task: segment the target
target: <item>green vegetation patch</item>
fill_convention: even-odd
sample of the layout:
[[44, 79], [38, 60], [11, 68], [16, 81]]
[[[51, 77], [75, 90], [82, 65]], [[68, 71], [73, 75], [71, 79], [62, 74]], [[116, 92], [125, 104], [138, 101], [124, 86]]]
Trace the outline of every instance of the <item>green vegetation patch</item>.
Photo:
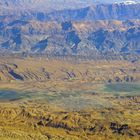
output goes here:
[[111, 93], [118, 92], [116, 93], [120, 92], [123, 93], [121, 92], [130, 93], [140, 93], [140, 84], [130, 83], [115, 83], [113, 84], [107, 84], [104, 89], [105, 92], [113, 92]]
[[21, 92], [10, 90], [0, 90], [0, 101], [14, 101], [22, 99], [29, 98], [29, 95]]

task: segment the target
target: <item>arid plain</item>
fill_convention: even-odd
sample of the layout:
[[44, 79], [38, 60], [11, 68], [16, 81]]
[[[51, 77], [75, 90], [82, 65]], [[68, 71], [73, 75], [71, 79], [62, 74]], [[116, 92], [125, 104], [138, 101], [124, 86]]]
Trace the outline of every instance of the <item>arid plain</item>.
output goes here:
[[140, 136], [140, 91], [140, 61], [132, 62], [121, 60], [113, 60], [109, 61], [105, 60], [77, 60], [73, 58], [69, 59], [30, 57], [23, 58], [15, 57], [11, 59], [8, 57], [1, 57], [0, 62], [0, 139], [3, 140], [74, 140], [108, 140], [112, 139], [125, 140], [139, 140]]

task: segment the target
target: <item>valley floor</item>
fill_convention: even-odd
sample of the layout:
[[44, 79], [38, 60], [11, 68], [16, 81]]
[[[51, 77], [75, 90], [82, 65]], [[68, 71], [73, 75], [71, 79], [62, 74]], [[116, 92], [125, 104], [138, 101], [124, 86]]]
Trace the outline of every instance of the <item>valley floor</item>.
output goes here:
[[138, 61], [134, 63], [126, 61], [113, 60], [109, 61], [102, 60], [98, 61], [70, 61], [42, 58], [14, 58], [10, 59], [6, 57], [0, 59], [0, 140], [112, 140], [139, 140], [140, 138], [140, 77], [140, 62]]

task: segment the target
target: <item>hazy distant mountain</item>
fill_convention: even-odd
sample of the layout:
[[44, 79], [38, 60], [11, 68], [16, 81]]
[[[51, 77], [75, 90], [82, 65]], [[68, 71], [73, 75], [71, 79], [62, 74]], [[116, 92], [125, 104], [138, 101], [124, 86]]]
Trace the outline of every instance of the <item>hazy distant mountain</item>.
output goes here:
[[[15, 8], [23, 10], [23, 9], [26, 10], [28, 9], [33, 10], [43, 11], [46, 10], [44, 11], [63, 9], [76, 9], [82, 7], [86, 7], [92, 5], [99, 4], [114, 3], [118, 3], [125, 2], [127, 1], [125, 0], [0, 0], [1, 9], [3, 7], [10, 9]], [[136, 3], [140, 1], [138, 0], [129, 0], [127, 2], [134, 2]]]
[[[134, 19], [140, 19], [140, 4], [114, 4], [92, 4], [88, 6], [81, 7], [76, 7], [76, 3], [80, 3], [78, 1], [73, 3], [67, 2], [70, 4], [66, 4], [67, 6], [65, 7], [65, 4], [61, 5], [63, 0], [58, 0], [59, 2], [55, 6], [55, 10], [53, 10], [54, 6], [52, 2], [52, 0], [48, 5], [48, 2], [45, 6], [45, 1], [50, 1], [48, 0], [44, 0], [44, 3], [42, 3], [42, 0], [39, 0], [39, 3], [37, 3], [37, 0], [28, 0], [22, 1], [18, 0], [18, 2], [9, 0], [5, 0], [7, 1], [11, 1], [7, 4], [7, 8], [1, 4], [1, 8], [2, 7], [0, 12], [1, 18], [3, 17], [7, 17], [13, 19], [18, 19], [27, 20], [32, 19], [44, 21], [53, 21], [51, 20], [60, 21], [67, 21], [92, 20], [110, 20], [115, 19], [119, 20]], [[35, 6], [43, 5], [42, 8], [36, 8]], [[84, 2], [82, 3], [81, 1], [81, 6]]]
[[88, 6], [95, 3], [93, 2], [95, 1], [89, 0], [75, 0], [77, 1], [73, 0], [0, 0], [0, 5], [5, 8], [12, 9], [13, 7], [17, 8], [21, 10], [25, 10], [29, 9], [31, 10], [46, 11], [62, 9], [65, 9], [70, 8], [70, 9], [82, 7]]

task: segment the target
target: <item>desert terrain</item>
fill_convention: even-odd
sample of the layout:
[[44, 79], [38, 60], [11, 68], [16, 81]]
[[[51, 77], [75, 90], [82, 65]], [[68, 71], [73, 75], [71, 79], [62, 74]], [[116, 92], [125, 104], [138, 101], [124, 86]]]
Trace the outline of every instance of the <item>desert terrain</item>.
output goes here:
[[132, 62], [121, 60], [78, 60], [73, 58], [69, 59], [61, 59], [42, 57], [15, 57], [1, 56], [0, 63], [0, 140], [75, 140], [117, 140], [139, 140], [140, 136], [140, 61]]

